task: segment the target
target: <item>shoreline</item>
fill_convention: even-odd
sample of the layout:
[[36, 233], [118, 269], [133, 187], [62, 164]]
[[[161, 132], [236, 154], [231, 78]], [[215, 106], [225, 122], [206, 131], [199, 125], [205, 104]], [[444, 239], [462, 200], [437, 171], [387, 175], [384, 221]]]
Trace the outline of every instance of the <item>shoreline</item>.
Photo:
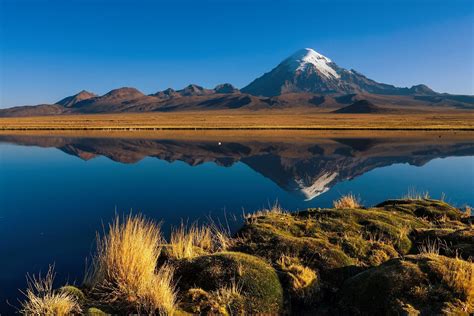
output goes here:
[[462, 128], [448, 127], [433, 128], [423, 127], [418, 128], [412, 127], [407, 128], [385, 127], [346, 127], [300, 127], [286, 126], [264, 127], [199, 127], [185, 126], [181, 127], [173, 126], [166, 126], [164, 127], [97, 127], [63, 127], [59, 128], [55, 127], [15, 127], [11, 128], [7, 127], [0, 127], [0, 131], [164, 131], [168, 130], [197, 131], [236, 131], [245, 130], [256, 131], [261, 130], [276, 131], [281, 130], [286, 131], [290, 130], [301, 131], [474, 131], [474, 127], [460, 127]]
[[474, 131], [474, 112], [431, 112], [412, 114], [339, 114], [329, 113], [274, 111], [259, 112], [243, 111], [237, 112], [221, 111], [196, 112], [162, 113], [130, 113], [44, 116], [30, 117], [7, 117], [0, 118], [0, 131], [164, 131], [168, 130], [175, 131], [238, 131], [242, 130], [257, 131], [261, 130], [278, 131], [407, 131]]
[[189, 141], [243, 142], [259, 141], [291, 143], [312, 143], [316, 140], [320, 141], [330, 139], [376, 139], [388, 141], [393, 140], [402, 140], [411, 142], [430, 139], [438, 143], [448, 141], [457, 140], [466, 141], [474, 139], [474, 134], [472, 130], [285, 130], [281, 129], [273, 130], [267, 129], [251, 130], [247, 129], [231, 130], [200, 129], [196, 130], [143, 130], [139, 129], [127, 130], [101, 130], [97, 129], [91, 130], [31, 130], [0, 130], [0, 137], [26, 137], [49, 138], [67, 138], [78, 139], [82, 138], [101, 139], [145, 139], [154, 140], [167, 139]]

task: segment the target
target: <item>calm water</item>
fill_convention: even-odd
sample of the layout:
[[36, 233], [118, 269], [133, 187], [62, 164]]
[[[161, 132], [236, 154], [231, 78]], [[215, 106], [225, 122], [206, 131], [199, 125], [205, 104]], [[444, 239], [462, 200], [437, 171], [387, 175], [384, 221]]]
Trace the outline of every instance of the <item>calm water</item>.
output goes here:
[[[463, 137], [430, 135], [425, 137], [327, 138], [306, 136], [295, 139], [243, 138], [239, 140], [208, 137], [198, 140], [164, 138], [140, 139], [7, 136], [0, 136], [0, 252], [2, 256], [0, 274], [0, 312], [12, 312], [5, 300], [17, 306], [18, 288], [25, 288], [25, 274], [45, 271], [50, 263], [55, 263], [58, 283], [81, 281], [85, 259], [93, 248], [95, 233], [117, 213], [141, 212], [152, 218], [164, 221], [165, 233], [182, 219], [193, 221], [211, 216], [222, 221], [234, 214], [238, 217], [245, 211], [253, 211], [278, 201], [283, 207], [293, 210], [310, 207], [326, 207], [342, 194], [351, 192], [359, 196], [365, 205], [373, 205], [386, 199], [400, 197], [411, 189], [430, 192], [431, 196], [438, 198], [444, 193], [447, 201], [459, 206], [466, 204], [474, 205], [474, 137]], [[229, 224], [235, 229], [240, 223], [229, 219]]]

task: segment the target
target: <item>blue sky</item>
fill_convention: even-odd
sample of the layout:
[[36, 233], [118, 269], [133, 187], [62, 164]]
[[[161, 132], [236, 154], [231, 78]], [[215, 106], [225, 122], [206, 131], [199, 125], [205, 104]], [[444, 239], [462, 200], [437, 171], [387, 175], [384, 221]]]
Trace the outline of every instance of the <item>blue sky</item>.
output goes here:
[[241, 88], [299, 48], [310, 47], [327, 56], [342, 67], [353, 68], [378, 81], [404, 86], [425, 83], [437, 91], [461, 94], [474, 94], [474, 25], [474, 0], [436, 0], [340, 1], [217, 0], [197, 1], [171, 0], [167, 1], [75, 0], [0, 0], [0, 107], [53, 102], [84, 89], [101, 94], [120, 86], [133, 86], [148, 94], [169, 87], [178, 89], [192, 82], [209, 87], [227, 81]]

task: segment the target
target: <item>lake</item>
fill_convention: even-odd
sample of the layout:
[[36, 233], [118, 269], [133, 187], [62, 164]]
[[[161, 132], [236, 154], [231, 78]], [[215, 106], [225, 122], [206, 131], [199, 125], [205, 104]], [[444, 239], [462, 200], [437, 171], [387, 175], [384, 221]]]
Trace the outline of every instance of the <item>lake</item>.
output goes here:
[[54, 263], [58, 282], [81, 283], [86, 258], [94, 248], [95, 234], [117, 214], [140, 212], [163, 223], [163, 232], [168, 235], [170, 226], [182, 222], [204, 221], [209, 217], [228, 225], [233, 230], [238, 229], [242, 212], [251, 212], [278, 203], [286, 209], [293, 210], [315, 207], [330, 207], [335, 199], [350, 192], [358, 196], [364, 205], [371, 206], [390, 198], [402, 197], [410, 191], [427, 192], [434, 198], [443, 197], [446, 201], [460, 207], [466, 204], [474, 205], [474, 135], [460, 132], [392, 133], [376, 133], [324, 132], [286, 132], [194, 132], [132, 133], [44, 135], [0, 135], [0, 252], [3, 258], [0, 273], [0, 313], [10, 313], [21, 295], [18, 290], [26, 287], [25, 273], [45, 272], [50, 264]]

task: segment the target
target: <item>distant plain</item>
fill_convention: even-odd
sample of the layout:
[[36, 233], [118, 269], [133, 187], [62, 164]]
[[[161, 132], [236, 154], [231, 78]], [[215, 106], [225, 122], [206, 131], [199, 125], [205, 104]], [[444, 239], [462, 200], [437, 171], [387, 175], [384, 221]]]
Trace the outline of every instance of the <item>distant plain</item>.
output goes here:
[[339, 114], [326, 112], [308, 111], [293, 111], [285, 110], [260, 111], [238, 110], [194, 111], [168, 112], [130, 113], [44, 116], [26, 117], [12, 117], [0, 118], [0, 130], [120, 130], [201, 129], [219, 130], [232, 129], [297, 129], [320, 130], [458, 130], [474, 130], [474, 115], [473, 111], [451, 110], [412, 113], [372, 114]]

